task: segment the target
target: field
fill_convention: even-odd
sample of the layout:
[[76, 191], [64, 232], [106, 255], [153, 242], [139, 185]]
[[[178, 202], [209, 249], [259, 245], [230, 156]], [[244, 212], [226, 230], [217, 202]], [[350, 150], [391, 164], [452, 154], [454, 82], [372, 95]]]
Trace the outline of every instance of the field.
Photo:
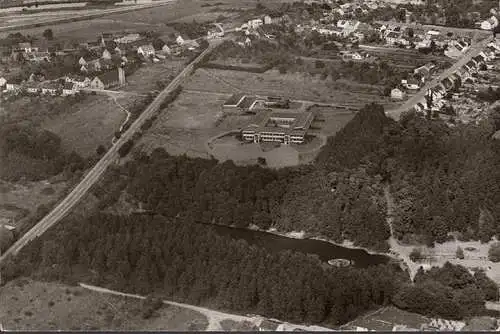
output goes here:
[[217, 97], [207, 94], [188, 93], [182, 92], [175, 102], [166, 109], [161, 111], [158, 118], [151, 129], [145, 133], [139, 142], [139, 145], [143, 145], [143, 150], [150, 151], [157, 147], [164, 147], [170, 154], [182, 154], [186, 153], [190, 156], [208, 158], [209, 156], [205, 148], [205, 142], [222, 131], [222, 129], [217, 127], [219, 121], [222, 117], [222, 105], [225, 99], [224, 97]]
[[117, 131], [126, 117], [126, 113], [118, 107], [114, 101], [110, 98], [105, 96], [88, 96], [84, 103], [77, 104], [68, 109], [66, 113], [51, 117], [45, 120], [42, 124], [43, 128], [56, 134], [61, 137], [63, 149], [69, 152], [73, 150], [79, 154], [85, 157], [95, 154], [96, 148], [100, 145], [109, 146], [116, 130]]
[[163, 330], [174, 331], [201, 330], [205, 329], [208, 323], [206, 317], [197, 312], [183, 308], [165, 305], [151, 319], [142, 319], [142, 313], [143, 309], [141, 301], [134, 299], [103, 294], [76, 287], [55, 283], [48, 283], [20, 279], [10, 282], [0, 289], [0, 319], [5, 330], [80, 330], [84, 331], [93, 330]]
[[375, 102], [387, 105], [392, 105], [388, 99], [377, 94], [341, 89], [334, 83], [330, 83], [317, 77], [313, 77], [308, 74], [292, 73], [282, 75], [276, 70], [271, 70], [261, 74], [251, 73], [238, 71], [205, 69], [203, 68], [196, 71], [189, 82], [184, 85], [186, 89], [203, 92], [233, 93], [240, 92], [244, 92], [249, 94], [286, 96], [290, 98], [301, 102], [322, 103], [329, 103], [339, 105], [345, 105], [359, 108], [368, 103]]

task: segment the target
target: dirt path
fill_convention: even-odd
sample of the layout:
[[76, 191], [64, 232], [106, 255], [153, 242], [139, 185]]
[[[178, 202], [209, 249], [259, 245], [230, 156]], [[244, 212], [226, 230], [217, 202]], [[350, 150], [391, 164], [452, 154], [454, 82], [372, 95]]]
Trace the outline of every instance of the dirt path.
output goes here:
[[386, 220], [390, 230], [390, 237], [388, 241], [390, 246], [390, 252], [397, 254], [398, 257], [402, 259], [406, 266], [409, 272], [412, 281], [420, 265], [410, 260], [409, 255], [411, 247], [401, 245], [398, 241], [394, 236], [394, 231], [393, 226], [394, 216], [396, 207], [391, 193], [390, 192], [390, 186], [386, 185], [384, 189], [384, 195], [386, 200], [387, 208], [387, 216]]
[[[224, 320], [232, 320], [237, 322], [248, 321], [258, 326], [264, 318], [257, 316], [243, 316], [221, 312], [188, 304], [180, 303], [164, 300], [163, 303], [189, 309], [200, 313], [207, 317], [209, 323], [205, 331], [221, 331], [223, 329], [220, 323]], [[134, 294], [125, 293], [82, 283], [78, 284], [83, 288], [98, 292], [139, 299], [146, 299], [146, 297]], [[308, 331], [333, 331], [333, 330], [325, 327], [315, 326], [306, 326], [283, 323], [281, 326], [282, 330], [286, 330], [289, 331], [297, 328]]]

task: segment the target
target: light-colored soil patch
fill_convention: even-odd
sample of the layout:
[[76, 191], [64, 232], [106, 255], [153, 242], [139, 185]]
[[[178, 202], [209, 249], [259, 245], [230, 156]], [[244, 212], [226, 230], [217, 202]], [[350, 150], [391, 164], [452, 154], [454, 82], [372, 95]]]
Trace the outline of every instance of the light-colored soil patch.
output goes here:
[[109, 146], [114, 135], [115, 131], [117, 131], [126, 117], [125, 112], [119, 108], [111, 98], [104, 96], [91, 96], [82, 103], [72, 106], [66, 113], [47, 119], [42, 123], [42, 127], [56, 134], [62, 138], [62, 148], [69, 152], [73, 150], [79, 154], [86, 157], [95, 154], [96, 148], [100, 145]]
[[103, 294], [78, 287], [73, 287], [55, 283], [50, 283], [27, 280], [16, 280], [9, 283], [0, 289], [0, 320], [5, 330], [164, 330], [171, 331], [204, 330], [208, 323], [206, 317], [195, 311], [173, 306], [165, 306], [158, 310], [156, 315], [149, 319], [142, 319], [142, 301], [135, 299]]

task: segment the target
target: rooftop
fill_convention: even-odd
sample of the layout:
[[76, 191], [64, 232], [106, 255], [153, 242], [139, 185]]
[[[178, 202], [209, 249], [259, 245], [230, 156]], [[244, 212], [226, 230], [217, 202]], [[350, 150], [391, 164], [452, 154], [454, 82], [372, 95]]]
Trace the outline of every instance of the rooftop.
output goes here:
[[246, 94], [236, 93], [238, 94], [233, 94], [229, 99], [225, 101], [224, 105], [236, 105], [245, 95]]

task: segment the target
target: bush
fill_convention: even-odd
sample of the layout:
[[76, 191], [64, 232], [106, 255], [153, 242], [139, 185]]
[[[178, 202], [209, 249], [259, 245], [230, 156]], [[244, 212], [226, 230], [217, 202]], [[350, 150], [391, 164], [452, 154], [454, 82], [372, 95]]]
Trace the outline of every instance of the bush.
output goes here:
[[315, 63], [315, 67], [318, 68], [323, 68], [325, 67], [325, 63], [324, 62], [320, 60], [316, 60]]
[[464, 253], [461, 247], [457, 247], [456, 253], [456, 257], [459, 259], [464, 259]]
[[123, 144], [118, 150], [120, 157], [123, 157], [127, 155], [130, 151], [134, 144], [132, 140], [129, 140]]
[[420, 249], [416, 248], [414, 248], [409, 255], [410, 260], [414, 262], [416, 262], [422, 259], [422, 254]]
[[163, 305], [163, 301], [159, 298], [149, 296], [144, 300], [143, 305], [143, 310], [142, 315], [143, 319], [148, 319], [152, 317], [155, 311], [159, 310]]
[[489, 260], [496, 263], [496, 262], [500, 262], [500, 242], [496, 242], [490, 246], [488, 253], [488, 256]]

